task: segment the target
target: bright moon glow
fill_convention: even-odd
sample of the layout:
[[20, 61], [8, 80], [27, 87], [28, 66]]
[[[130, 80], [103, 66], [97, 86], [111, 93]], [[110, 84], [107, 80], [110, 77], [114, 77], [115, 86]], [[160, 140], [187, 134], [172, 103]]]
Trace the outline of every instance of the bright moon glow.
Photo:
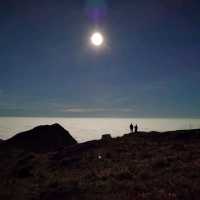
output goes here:
[[97, 32], [96, 32], [94, 33], [93, 33], [90, 39], [92, 44], [96, 46], [101, 46], [103, 44], [104, 40], [103, 35], [101, 33]]

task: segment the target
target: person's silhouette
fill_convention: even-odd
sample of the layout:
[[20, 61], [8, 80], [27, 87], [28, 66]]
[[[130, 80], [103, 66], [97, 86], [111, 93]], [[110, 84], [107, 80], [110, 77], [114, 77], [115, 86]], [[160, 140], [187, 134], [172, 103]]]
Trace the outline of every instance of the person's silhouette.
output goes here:
[[134, 125], [135, 131], [136, 134], [138, 131], [138, 127], [137, 123], [135, 127]]
[[130, 127], [130, 132], [133, 133], [133, 124], [131, 122]]

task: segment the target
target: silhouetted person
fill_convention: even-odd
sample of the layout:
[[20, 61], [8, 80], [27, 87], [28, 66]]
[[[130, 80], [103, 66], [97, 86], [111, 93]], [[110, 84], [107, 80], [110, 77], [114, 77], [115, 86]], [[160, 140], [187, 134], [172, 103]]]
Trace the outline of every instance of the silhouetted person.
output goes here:
[[133, 133], [133, 124], [131, 122], [130, 127], [130, 132]]
[[139, 132], [138, 131], [138, 126], [137, 123], [135, 127], [134, 125], [135, 133]]

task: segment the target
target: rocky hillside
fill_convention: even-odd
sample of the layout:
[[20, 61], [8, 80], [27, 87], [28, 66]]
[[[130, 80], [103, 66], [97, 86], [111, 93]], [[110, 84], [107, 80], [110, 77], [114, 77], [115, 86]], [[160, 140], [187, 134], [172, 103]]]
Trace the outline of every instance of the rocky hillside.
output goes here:
[[28, 152], [17, 149], [12, 149], [0, 153], [0, 199], [13, 200], [108, 200], [112, 199], [119, 200], [191, 200], [199, 199], [200, 193], [200, 130], [191, 130], [189, 131], [183, 131], [163, 133], [147, 133], [129, 134], [118, 138], [105, 140], [93, 141], [62, 148], [54, 152], [44, 153], [38, 153]]

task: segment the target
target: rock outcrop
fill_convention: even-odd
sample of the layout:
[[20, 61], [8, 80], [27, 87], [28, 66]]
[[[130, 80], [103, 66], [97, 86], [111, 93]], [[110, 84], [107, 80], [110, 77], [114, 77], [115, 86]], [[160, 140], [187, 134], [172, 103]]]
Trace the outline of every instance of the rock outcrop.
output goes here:
[[49, 152], [54, 151], [60, 148], [76, 144], [77, 142], [70, 134], [70, 133], [61, 126], [58, 124], [55, 124], [51, 125], [45, 125], [39, 126], [28, 131], [17, 134], [11, 138], [7, 140], [2, 144], [4, 147], [13, 148], [24, 149], [22, 150], [33, 152]]

